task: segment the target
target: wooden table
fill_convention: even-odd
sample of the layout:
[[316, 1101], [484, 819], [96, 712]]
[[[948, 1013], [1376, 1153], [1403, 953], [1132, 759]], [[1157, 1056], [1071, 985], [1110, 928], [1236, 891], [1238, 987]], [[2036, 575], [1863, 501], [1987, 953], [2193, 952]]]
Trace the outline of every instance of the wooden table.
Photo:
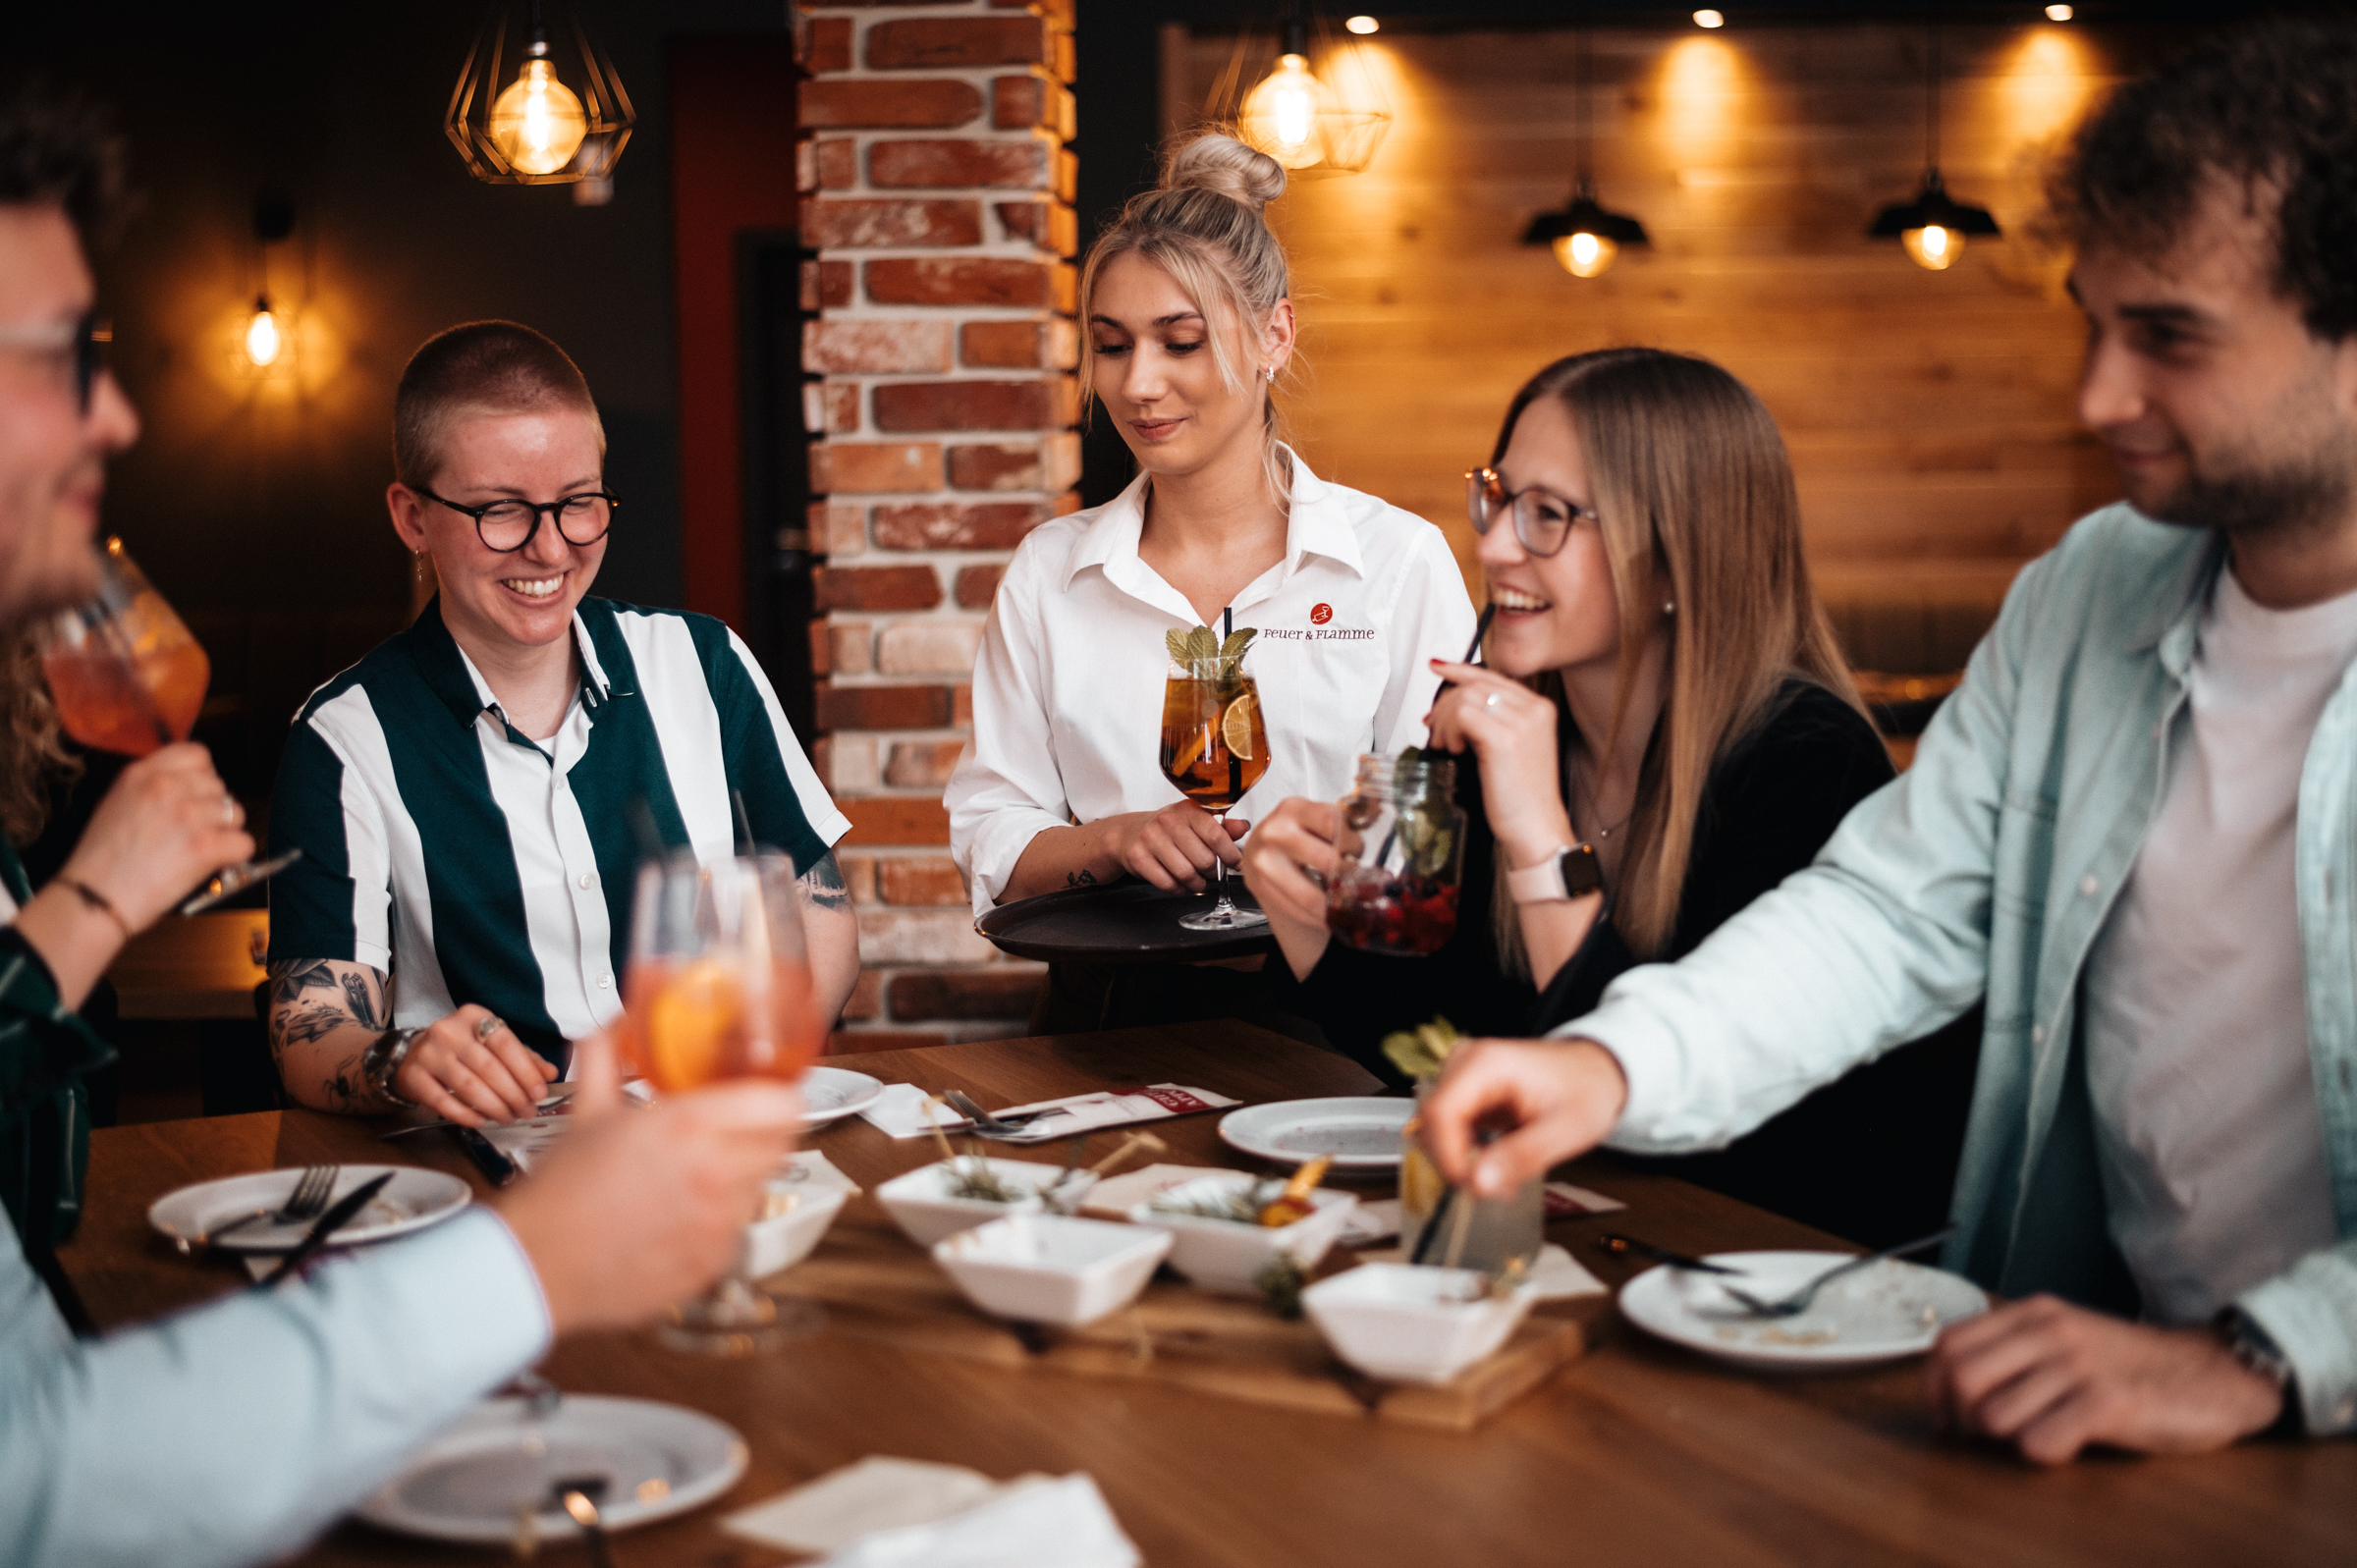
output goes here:
[[269, 915], [264, 909], [212, 910], [195, 916], [168, 915], [128, 943], [107, 973], [118, 995], [119, 1017], [135, 1020], [254, 1020], [253, 991], [267, 976], [254, 957], [258, 941], [266, 946]]
[[[1918, 1367], [1828, 1377], [1748, 1377], [1635, 1333], [1600, 1309], [1596, 1350], [1474, 1434], [1248, 1405], [1162, 1385], [1004, 1369], [822, 1333], [770, 1358], [723, 1362], [672, 1355], [640, 1335], [576, 1335], [554, 1348], [545, 1369], [565, 1389], [673, 1399], [716, 1414], [747, 1434], [751, 1470], [721, 1505], [621, 1539], [622, 1561], [766, 1568], [779, 1554], [722, 1534], [715, 1518], [871, 1453], [959, 1463], [993, 1474], [1091, 1472], [1150, 1564], [2284, 1564], [2357, 1561], [2357, 1444], [2259, 1442], [2188, 1460], [2106, 1457], [2041, 1473], [1997, 1447], [1937, 1434], [1918, 1394]], [[215, 1295], [243, 1279], [230, 1266], [184, 1263], [143, 1226], [143, 1206], [176, 1184], [258, 1167], [384, 1158], [362, 1124], [294, 1111], [103, 1130], [94, 1139], [89, 1207], [65, 1266], [100, 1324], [120, 1324]], [[1120, 1083], [1177, 1080], [1251, 1100], [1364, 1091], [1355, 1065], [1238, 1024], [1217, 1023], [871, 1054], [856, 1064], [884, 1078], [968, 1091], [989, 1108]], [[1599, 1228], [1618, 1228], [1680, 1250], [1825, 1244], [1815, 1232], [1698, 1189], [1595, 1158], [1569, 1167], [1571, 1177], [1628, 1202], [1624, 1215], [1556, 1222], [1550, 1234], [1615, 1283], [1631, 1271], [1588, 1243]], [[811, 1142], [866, 1188], [934, 1158], [929, 1141], [893, 1142], [855, 1117], [817, 1133]], [[344, 1527], [301, 1560], [322, 1564], [484, 1562], [498, 1557]], [[1213, 1116], [1159, 1123], [1177, 1162], [1243, 1165], [1216, 1140]], [[407, 1139], [398, 1157], [474, 1178], [457, 1150]], [[859, 1199], [837, 1224], [889, 1224], [871, 1199]]]

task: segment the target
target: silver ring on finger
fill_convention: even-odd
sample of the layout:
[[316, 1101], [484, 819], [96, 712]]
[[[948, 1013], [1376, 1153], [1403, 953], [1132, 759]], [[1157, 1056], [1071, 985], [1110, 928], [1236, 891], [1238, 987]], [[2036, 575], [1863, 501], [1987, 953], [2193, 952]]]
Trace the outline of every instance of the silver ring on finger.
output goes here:
[[1483, 705], [1485, 709], [1494, 709], [1500, 704], [1500, 694], [1494, 691], [1487, 694]]
[[504, 1020], [495, 1015], [486, 1015], [473, 1026], [473, 1038], [478, 1045], [487, 1043], [491, 1036], [506, 1026]]
[[222, 799], [223, 822], [225, 827], [235, 828], [239, 823], [240, 808], [234, 797], [225, 793]]

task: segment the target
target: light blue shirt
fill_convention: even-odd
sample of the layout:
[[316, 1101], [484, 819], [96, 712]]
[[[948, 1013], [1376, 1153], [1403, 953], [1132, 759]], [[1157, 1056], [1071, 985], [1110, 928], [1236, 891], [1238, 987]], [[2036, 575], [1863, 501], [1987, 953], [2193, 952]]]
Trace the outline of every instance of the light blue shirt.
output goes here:
[[245, 1565], [275, 1560], [301, 1546], [392, 1476], [410, 1451], [541, 1355], [551, 1335], [546, 1307], [529, 1262], [498, 1217], [476, 1209], [424, 1232], [317, 1269], [305, 1282], [269, 1292], [249, 1291], [95, 1341], [76, 1341], [23, 1254], [14, 1228], [0, 1222], [0, 1566]]
[[[1639, 967], [1613, 985], [1597, 1011], [1556, 1032], [1601, 1041], [1626, 1070], [1630, 1098], [1612, 1144], [1635, 1151], [1684, 1151], [1721, 1145], [1863, 1061], [1932, 1031], [1985, 998], [1986, 1027], [1946, 1263], [2007, 1296], [2040, 1291], [2115, 1307], [2132, 1291], [2110, 1239], [2079, 1030], [2079, 986], [2089, 951], [2139, 853], [2161, 798], [2174, 727], [2184, 724], [2199, 617], [2224, 554], [2215, 534], [2157, 523], [2120, 505], [2082, 518], [2056, 550], [2024, 569], [1958, 689], [1927, 729], [1910, 771], [1854, 809], [1813, 865], [1758, 900], [1679, 964]], [[2357, 679], [2345, 672], [2307, 743], [2296, 813], [2296, 893], [2311, 1057], [2338, 1239], [2235, 1297], [2290, 1361], [2311, 1433], [2357, 1430]]]

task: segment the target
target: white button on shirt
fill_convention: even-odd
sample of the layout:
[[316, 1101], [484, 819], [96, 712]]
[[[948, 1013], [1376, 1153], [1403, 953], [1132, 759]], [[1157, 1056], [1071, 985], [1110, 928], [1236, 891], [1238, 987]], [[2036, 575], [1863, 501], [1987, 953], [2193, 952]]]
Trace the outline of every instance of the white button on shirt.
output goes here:
[[[973, 735], [947, 789], [953, 856], [967, 879], [977, 915], [995, 906], [1028, 841], [1042, 830], [1168, 805], [1183, 797], [1160, 770], [1160, 726], [1168, 660], [1164, 632], [1198, 623], [1190, 604], [1138, 557], [1148, 477], [1142, 475], [1112, 503], [1044, 524], [1027, 536], [1002, 581], [973, 673]], [[1424, 722], [1439, 683], [1426, 661], [1462, 657], [1476, 621], [1454, 559], [1437, 526], [1378, 499], [1318, 479], [1296, 459], [1285, 559], [1238, 593], [1230, 607], [1234, 626], [1260, 629], [1244, 667], [1257, 680], [1270, 744], [1271, 766], [1233, 813], [1248, 822], [1289, 795], [1334, 800], [1349, 787], [1358, 755], [1425, 743]]]

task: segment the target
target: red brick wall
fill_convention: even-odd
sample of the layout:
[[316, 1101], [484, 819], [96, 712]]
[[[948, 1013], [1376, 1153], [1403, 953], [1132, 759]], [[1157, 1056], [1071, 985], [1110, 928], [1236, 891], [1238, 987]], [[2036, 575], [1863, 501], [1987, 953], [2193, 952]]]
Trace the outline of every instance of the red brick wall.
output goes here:
[[818, 767], [854, 827], [839, 850], [858, 907], [866, 968], [835, 1049], [878, 1049], [1019, 1032], [1037, 983], [1037, 967], [1009, 961], [972, 931], [966, 892], [949, 856], [941, 794], [970, 722], [969, 676], [982, 622], [1006, 560], [1030, 527], [1078, 507], [1073, 158], [1071, 0], [805, 4], [801, 235], [820, 256], [805, 268], [807, 425], [813, 436], [811, 532], [825, 559], [818, 576]]

